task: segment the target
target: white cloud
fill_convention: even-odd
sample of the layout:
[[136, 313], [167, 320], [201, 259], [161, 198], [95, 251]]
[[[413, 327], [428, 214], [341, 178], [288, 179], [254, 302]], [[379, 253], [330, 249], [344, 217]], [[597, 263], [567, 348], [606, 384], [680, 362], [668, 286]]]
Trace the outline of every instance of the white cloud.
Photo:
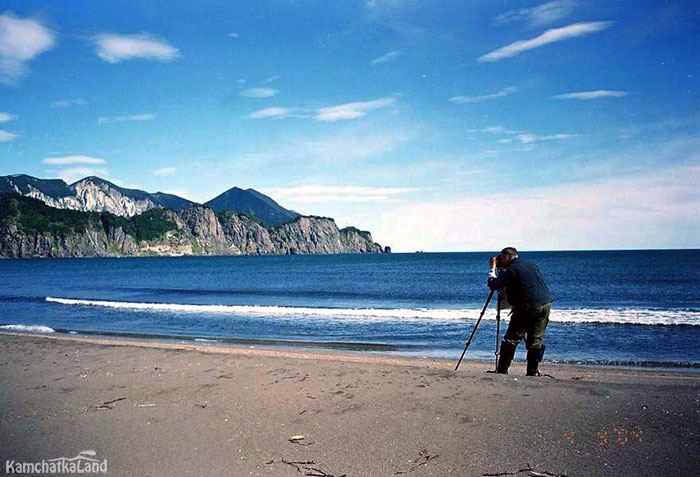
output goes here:
[[530, 144], [536, 142], [546, 141], [553, 140], [560, 140], [572, 138], [578, 136], [574, 134], [563, 133], [551, 135], [543, 136], [539, 136], [534, 134], [528, 133], [518, 134], [517, 138], [524, 144]]
[[0, 112], [0, 123], [4, 123], [17, 119], [16, 115], [10, 113]]
[[535, 38], [527, 40], [520, 40], [486, 54], [478, 58], [478, 62], [494, 62], [506, 58], [518, 55], [522, 52], [543, 46], [552, 43], [597, 32], [606, 29], [612, 25], [613, 22], [601, 21], [595, 22], [583, 22], [574, 24], [560, 28], [547, 30], [545, 33]]
[[[524, 250], [614, 249], [627, 248], [659, 248], [697, 245], [697, 238], [700, 234], [700, 191], [697, 187], [700, 176], [700, 166], [691, 166], [661, 170], [639, 175], [630, 174], [601, 181], [539, 187], [500, 194], [467, 197], [435, 203], [413, 202], [382, 208], [381, 213], [371, 214], [363, 220], [363, 227], [367, 227], [379, 242], [390, 246], [397, 251], [429, 250], [434, 251], [497, 250], [508, 244]], [[494, 206], [506, 214], [493, 214]]]
[[114, 33], [103, 33], [95, 36], [94, 39], [97, 49], [97, 55], [102, 59], [113, 64], [122, 61], [134, 59], [145, 59], [161, 61], [172, 61], [176, 59], [180, 56], [179, 51], [164, 40], [150, 33], [128, 34], [122, 35]]
[[629, 93], [624, 91], [606, 90], [597, 90], [593, 91], [577, 92], [568, 93], [552, 96], [551, 99], [567, 99], [588, 100], [601, 98], [614, 97], [623, 97], [628, 95]]
[[394, 201], [400, 196], [420, 191], [418, 188], [396, 187], [379, 187], [350, 185], [340, 186], [308, 185], [301, 186], [265, 189], [264, 193], [270, 195], [292, 207], [299, 205], [335, 203], [372, 203]]
[[513, 87], [509, 87], [501, 90], [496, 93], [478, 96], [455, 96], [448, 99], [448, 101], [457, 104], [476, 103], [499, 98], [504, 97], [517, 92], [517, 88]]
[[395, 98], [381, 98], [376, 100], [364, 102], [358, 102], [320, 108], [313, 110], [302, 108], [273, 107], [262, 109], [251, 113], [248, 117], [252, 119], [268, 119], [266, 118], [279, 119], [292, 117], [299, 118], [313, 118], [320, 121], [329, 122], [354, 119], [366, 116], [367, 111], [383, 108], [391, 105], [396, 102]]
[[354, 119], [365, 116], [369, 110], [380, 109], [391, 105], [395, 103], [395, 98], [381, 98], [376, 100], [364, 102], [358, 102], [322, 108], [318, 109], [315, 118], [320, 121], [333, 122], [339, 120], [345, 120]]
[[239, 78], [235, 81], [239, 84], [244, 84], [246, 83], [246, 79], [244, 78]]
[[18, 135], [7, 131], [5, 130], [0, 129], [0, 142], [8, 142], [13, 140], [18, 137]]
[[512, 130], [501, 125], [491, 126], [480, 129], [469, 129], [466, 131], [472, 133], [476, 132], [480, 132], [492, 134], [518, 134], [524, 132], [522, 131]]
[[23, 19], [17, 17], [10, 12], [0, 15], [0, 82], [7, 84], [14, 84], [28, 73], [27, 63], [40, 54], [50, 49], [55, 43], [55, 34], [38, 20], [29, 18]]
[[532, 26], [541, 26], [553, 23], [571, 14], [575, 7], [575, 3], [571, 0], [555, 0], [534, 7], [511, 10], [497, 16], [494, 23], [502, 25], [522, 21], [526, 21]]
[[278, 75], [273, 75], [275, 76], [272, 76], [263, 81], [263, 83], [268, 84], [276, 81], [280, 79], [282, 77]]
[[87, 100], [80, 98], [74, 99], [67, 99], [54, 101], [51, 105], [52, 108], [67, 108], [73, 106], [80, 106], [88, 104]]
[[290, 108], [280, 107], [271, 107], [252, 112], [248, 117], [252, 119], [263, 119], [270, 118], [281, 119], [287, 116], [294, 111]]
[[238, 96], [249, 98], [266, 98], [275, 96], [280, 90], [269, 88], [249, 88], [240, 92]]
[[170, 176], [175, 174], [177, 170], [175, 167], [164, 167], [154, 171], [155, 176], [163, 177]]
[[83, 178], [90, 176], [98, 176], [107, 177], [109, 172], [105, 169], [96, 169], [85, 167], [78, 167], [76, 168], [65, 169], [58, 172], [58, 177], [62, 179], [69, 184], [77, 181]]
[[44, 158], [41, 162], [45, 164], [56, 165], [79, 164], [105, 164], [106, 162], [104, 159], [87, 156], [79, 155], [70, 155], [72, 156], [54, 157]]
[[100, 125], [118, 122], [135, 121], [145, 121], [154, 120], [156, 117], [156, 115], [149, 113], [142, 113], [144, 114], [128, 115], [124, 116], [108, 117], [100, 117], [98, 120], [98, 125]]
[[233, 38], [239, 38], [240, 36], [239, 34], [235, 32], [231, 32], [230, 34], [229, 32], [229, 36]]
[[370, 64], [374, 65], [381, 64], [393, 61], [397, 59], [402, 53], [398, 51], [392, 51], [385, 54], [375, 58], [371, 60]]

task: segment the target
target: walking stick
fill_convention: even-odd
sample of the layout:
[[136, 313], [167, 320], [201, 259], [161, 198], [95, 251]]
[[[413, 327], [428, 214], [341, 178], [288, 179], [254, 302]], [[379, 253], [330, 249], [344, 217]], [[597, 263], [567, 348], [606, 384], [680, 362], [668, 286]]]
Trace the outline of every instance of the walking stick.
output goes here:
[[456, 372], [459, 366], [460, 366], [461, 362], [465, 355], [469, 346], [482, 319], [487, 308], [490, 303], [493, 296], [496, 290], [491, 290], [487, 300], [475, 325], [467, 342], [460, 358], [455, 368]]

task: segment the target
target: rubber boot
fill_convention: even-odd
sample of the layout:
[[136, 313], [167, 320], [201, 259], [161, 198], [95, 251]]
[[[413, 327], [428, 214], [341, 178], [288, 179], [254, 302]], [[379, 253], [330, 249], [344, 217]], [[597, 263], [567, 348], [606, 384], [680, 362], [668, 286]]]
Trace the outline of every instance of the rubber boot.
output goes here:
[[540, 348], [536, 349], [532, 349], [528, 350], [527, 357], [527, 367], [526, 376], [538, 376], [538, 364], [542, 361], [545, 350], [545, 346], [543, 344]]
[[516, 346], [506, 341], [502, 341], [501, 346], [497, 369], [497, 373], [502, 374], [508, 374], [508, 369], [513, 359], [516, 350]]

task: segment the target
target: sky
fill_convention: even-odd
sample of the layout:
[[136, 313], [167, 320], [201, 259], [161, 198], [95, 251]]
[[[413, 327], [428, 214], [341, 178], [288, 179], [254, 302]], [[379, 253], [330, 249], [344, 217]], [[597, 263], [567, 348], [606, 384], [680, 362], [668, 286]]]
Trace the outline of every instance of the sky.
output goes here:
[[372, 232], [374, 239], [401, 252], [498, 250], [508, 245], [524, 250], [659, 248], [700, 248], [700, 95], [698, 91], [700, 5], [694, 1], [629, 1], [555, 0], [547, 2], [491, 0], [246, 1], [57, 1], [5, 0], [0, 3], [0, 175], [24, 173], [42, 178], [61, 178], [70, 183], [89, 175], [98, 175], [121, 186], [174, 193], [202, 203], [234, 186], [257, 189], [299, 213], [334, 217], [340, 226], [353, 225]]

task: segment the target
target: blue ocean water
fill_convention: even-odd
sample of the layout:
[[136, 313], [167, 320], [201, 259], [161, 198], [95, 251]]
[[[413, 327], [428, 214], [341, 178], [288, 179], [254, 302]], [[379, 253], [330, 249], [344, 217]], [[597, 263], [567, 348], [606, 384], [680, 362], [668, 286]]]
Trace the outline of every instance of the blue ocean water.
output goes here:
[[[489, 293], [485, 285], [490, 253], [418, 253], [381, 255], [270, 256], [21, 260], [0, 260], [0, 330], [27, 329], [42, 332], [70, 332], [166, 339], [247, 343], [254, 346], [281, 346], [323, 347], [457, 359]], [[539, 266], [555, 298], [550, 324], [546, 333], [547, 355], [549, 361], [638, 366], [673, 366], [700, 367], [700, 250], [535, 252], [520, 255]], [[469, 350], [468, 358], [492, 359], [496, 338], [495, 307], [490, 307]], [[507, 312], [502, 312], [502, 335], [507, 325]], [[516, 358], [524, 357], [522, 345]]]

